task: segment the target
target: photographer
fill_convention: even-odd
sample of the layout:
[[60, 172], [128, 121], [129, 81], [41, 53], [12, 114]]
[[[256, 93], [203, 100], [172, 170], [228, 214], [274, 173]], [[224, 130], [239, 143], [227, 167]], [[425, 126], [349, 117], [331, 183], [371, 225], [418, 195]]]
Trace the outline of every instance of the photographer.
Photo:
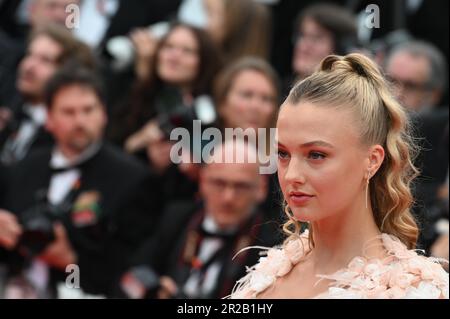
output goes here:
[[48, 108], [48, 118], [46, 126], [56, 140], [56, 148], [40, 149], [11, 169], [8, 191], [6, 197], [6, 211], [0, 212], [0, 244], [7, 249], [15, 249], [8, 260], [11, 288], [17, 288], [18, 277], [25, 281], [24, 291], [33, 291], [32, 297], [54, 297], [58, 279], [68, 264], [78, 264], [80, 271], [80, 284], [83, 292], [98, 295], [109, 296], [114, 281], [139, 243], [153, 232], [153, 227], [157, 221], [157, 213], [160, 209], [158, 189], [153, 186], [159, 184], [140, 163], [121, 152], [102, 140], [103, 131], [107, 121], [103, 95], [100, 85], [89, 71], [76, 66], [62, 71], [51, 80], [47, 88], [46, 101]]
[[130, 98], [118, 107], [110, 127], [109, 136], [114, 142], [124, 147], [129, 153], [135, 153], [144, 148], [145, 143], [130, 142], [140, 135], [150, 121], [155, 120], [158, 116], [171, 113], [182, 106], [188, 107], [192, 105], [197, 97], [210, 94], [212, 81], [219, 67], [219, 63], [217, 50], [206, 32], [193, 26], [181, 23], [173, 23], [168, 32], [157, 44], [152, 57], [148, 62], [149, 76], [144, 80], [138, 80], [134, 85]]
[[244, 163], [225, 163], [225, 158], [232, 158], [234, 154], [244, 154], [246, 159], [257, 155], [256, 147], [239, 139], [230, 139], [219, 145], [217, 151], [200, 170], [200, 204], [196, 201], [173, 202], [165, 211], [155, 235], [138, 251], [130, 269], [124, 275], [120, 283], [121, 291], [129, 298], [221, 298], [231, 293], [235, 280], [245, 273], [245, 267], [254, 264], [258, 257], [259, 249], [249, 250], [238, 253], [245, 246], [276, 244], [278, 224], [268, 221], [260, 207], [261, 202], [267, 197], [267, 179], [259, 173], [259, 164], [248, 161]]
[[215, 119], [215, 110], [209, 97], [214, 77], [219, 66], [219, 60], [217, 51], [212, 41], [205, 31], [184, 23], [174, 22], [166, 35], [156, 45], [155, 51], [149, 61], [149, 76], [147, 80], [140, 80], [136, 83], [130, 98], [116, 112], [109, 129], [109, 138], [148, 165], [150, 169], [161, 177], [162, 183], [160, 187], [163, 191], [164, 202], [168, 203], [173, 200], [192, 198], [197, 191], [198, 175], [198, 165], [174, 165], [170, 160], [169, 152], [172, 144], [168, 139], [171, 129], [178, 127], [192, 128], [192, 120], [201, 118], [199, 109], [205, 110], [210, 121]]

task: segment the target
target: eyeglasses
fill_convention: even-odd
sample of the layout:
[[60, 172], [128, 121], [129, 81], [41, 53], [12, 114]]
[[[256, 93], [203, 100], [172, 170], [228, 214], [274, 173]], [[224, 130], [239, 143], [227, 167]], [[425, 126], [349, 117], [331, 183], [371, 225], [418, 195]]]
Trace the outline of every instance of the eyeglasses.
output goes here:
[[257, 184], [256, 183], [238, 182], [230, 182], [223, 179], [217, 178], [210, 178], [206, 180], [213, 191], [218, 192], [223, 192], [228, 188], [230, 188], [234, 190], [238, 194], [244, 194], [248, 193], [256, 188]]

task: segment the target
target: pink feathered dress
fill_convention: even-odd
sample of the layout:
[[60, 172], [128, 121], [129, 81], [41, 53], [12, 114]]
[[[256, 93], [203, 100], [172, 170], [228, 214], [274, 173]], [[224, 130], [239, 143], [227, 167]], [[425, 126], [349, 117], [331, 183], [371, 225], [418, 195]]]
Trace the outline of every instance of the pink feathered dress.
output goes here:
[[[363, 257], [356, 257], [348, 264], [347, 268], [342, 269], [331, 275], [318, 276], [318, 280], [327, 279], [331, 281], [328, 290], [315, 298], [321, 299], [344, 299], [355, 298], [359, 299], [376, 298], [386, 299], [417, 298], [431, 299], [444, 298], [449, 299], [449, 275], [442, 267], [438, 259], [418, 255], [415, 250], [410, 250], [394, 236], [382, 234], [381, 238], [388, 255], [385, 259], [367, 259]], [[259, 262], [247, 270], [247, 275], [238, 281], [233, 292], [229, 297], [233, 299], [241, 299], [256, 298], [262, 292], [274, 284], [277, 278], [287, 275], [309, 250], [308, 234], [306, 230], [299, 238], [289, 242], [283, 248], [279, 247], [269, 248], [266, 256], [260, 258]]]

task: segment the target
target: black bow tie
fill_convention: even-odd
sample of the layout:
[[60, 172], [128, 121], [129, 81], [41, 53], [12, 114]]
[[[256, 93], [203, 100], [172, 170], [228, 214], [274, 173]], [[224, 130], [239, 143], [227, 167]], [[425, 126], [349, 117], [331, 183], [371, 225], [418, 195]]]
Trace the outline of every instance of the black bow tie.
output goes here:
[[218, 232], [213, 232], [206, 230], [202, 225], [200, 228], [200, 234], [205, 238], [216, 238], [220, 239], [227, 240], [233, 239], [236, 235], [236, 233], [234, 232], [230, 233]]
[[81, 167], [81, 165], [74, 165], [72, 166], [62, 167], [58, 168], [50, 167], [52, 175], [53, 174], [57, 174], [64, 173], [68, 171], [76, 169], [80, 169]]

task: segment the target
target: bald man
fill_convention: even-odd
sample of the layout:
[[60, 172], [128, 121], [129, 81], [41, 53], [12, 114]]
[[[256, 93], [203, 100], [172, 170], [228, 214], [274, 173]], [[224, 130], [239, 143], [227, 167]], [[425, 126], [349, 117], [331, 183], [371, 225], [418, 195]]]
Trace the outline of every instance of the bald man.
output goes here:
[[[190, 203], [183, 202], [173, 204], [165, 213], [156, 235], [140, 251], [130, 271], [122, 277], [121, 288], [128, 297], [139, 298], [147, 297], [154, 298], [220, 298], [230, 294], [236, 280], [245, 274], [246, 266], [252, 266], [259, 258], [258, 250], [250, 250], [240, 253], [236, 259], [232, 259], [240, 250], [249, 246], [275, 244], [278, 237], [277, 224], [266, 221], [260, 205], [267, 195], [267, 187], [266, 176], [259, 175], [259, 164], [256, 160], [257, 154], [255, 147], [239, 140], [230, 140], [220, 145], [216, 153], [207, 159], [200, 172], [200, 200]], [[156, 284], [145, 286], [137, 269], [146, 265], [153, 276], [159, 278]], [[244, 154], [245, 161], [241, 163], [225, 160], [231, 158], [236, 158], [235, 154]], [[132, 288], [141, 285], [146, 292], [135, 295]]]

